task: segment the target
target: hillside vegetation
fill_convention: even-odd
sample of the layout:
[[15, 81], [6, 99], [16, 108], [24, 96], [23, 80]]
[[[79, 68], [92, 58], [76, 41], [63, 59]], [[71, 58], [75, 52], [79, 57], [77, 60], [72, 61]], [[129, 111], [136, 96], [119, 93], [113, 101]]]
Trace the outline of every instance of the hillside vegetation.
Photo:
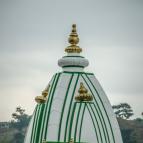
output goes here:
[[[120, 127], [124, 143], [143, 143], [143, 120], [141, 119], [131, 120], [127, 120], [119, 118], [118, 119], [118, 120]], [[18, 133], [19, 131], [13, 128], [10, 128], [12, 129], [0, 131], [0, 143], [20, 143], [24, 141], [18, 140], [20, 141], [16, 142], [17, 139], [15, 139], [16, 137], [15, 138], [15, 133]], [[24, 128], [23, 130], [25, 130]]]
[[118, 120], [120, 127], [122, 135], [122, 136], [124, 143], [143, 143], [143, 119], [138, 119], [140, 118], [133, 120], [127, 120], [119, 118], [118, 119]]
[[[130, 106], [126, 103], [122, 103], [118, 105], [114, 105], [113, 108], [119, 124], [123, 140], [124, 143], [143, 143], [143, 119], [139, 118], [133, 120], [129, 120], [130, 117], [133, 116], [133, 111]], [[12, 119], [12, 121], [7, 124], [9, 124], [9, 128], [0, 128], [0, 143], [23, 143], [27, 127], [30, 120], [31, 116], [25, 114], [25, 110], [20, 107], [16, 107], [16, 112], [12, 114], [13, 121]]]

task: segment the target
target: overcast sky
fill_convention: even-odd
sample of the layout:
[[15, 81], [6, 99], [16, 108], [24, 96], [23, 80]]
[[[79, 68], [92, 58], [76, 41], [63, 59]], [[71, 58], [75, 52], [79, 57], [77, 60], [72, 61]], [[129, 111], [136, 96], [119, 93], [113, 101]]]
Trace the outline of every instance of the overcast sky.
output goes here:
[[40, 95], [42, 91], [46, 86], [54, 73], [62, 70], [57, 65], [57, 60], [63, 56], [65, 47], [68, 46], [67, 39], [71, 29], [71, 24], [76, 23], [77, 25], [78, 32], [80, 39], [79, 47], [83, 48], [83, 55], [88, 59], [90, 63], [89, 67], [84, 70], [86, 71], [93, 72], [101, 84], [112, 104], [117, 104], [121, 102], [126, 102], [131, 105], [135, 113], [135, 117], [141, 117], [141, 113], [143, 110], [143, 0], [106, 0], [102, 1], [90, 0], [42, 0], [37, 1], [23, 0], [0, 0], [0, 121], [7, 121], [11, 119], [11, 113], [15, 111], [16, 106], [20, 105], [24, 108], [28, 114], [32, 114], [33, 111], [36, 104], [34, 100], [35, 96]]

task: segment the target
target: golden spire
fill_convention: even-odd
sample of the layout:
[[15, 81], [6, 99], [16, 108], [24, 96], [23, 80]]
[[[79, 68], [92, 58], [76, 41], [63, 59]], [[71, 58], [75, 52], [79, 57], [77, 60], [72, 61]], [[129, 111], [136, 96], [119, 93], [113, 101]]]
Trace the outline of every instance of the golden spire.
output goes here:
[[47, 142], [44, 138], [42, 142], [43, 143], [47, 143]]
[[76, 29], [76, 24], [73, 24], [72, 26], [72, 30], [70, 35], [69, 36], [68, 41], [71, 45], [66, 48], [65, 51], [65, 52], [70, 53], [79, 53], [83, 50], [78, 46], [76, 45], [80, 42], [79, 41], [78, 35]]
[[69, 143], [74, 143], [74, 140], [71, 138]]
[[76, 101], [92, 101], [93, 99], [92, 95], [88, 93], [88, 91], [85, 87], [81, 81], [80, 86], [80, 87], [78, 91], [79, 95], [78, 94], [75, 98]]
[[38, 103], [45, 103], [47, 99], [48, 92], [49, 88], [49, 85], [48, 88], [46, 90], [42, 91], [42, 95], [41, 96], [37, 96], [35, 97], [35, 101]]

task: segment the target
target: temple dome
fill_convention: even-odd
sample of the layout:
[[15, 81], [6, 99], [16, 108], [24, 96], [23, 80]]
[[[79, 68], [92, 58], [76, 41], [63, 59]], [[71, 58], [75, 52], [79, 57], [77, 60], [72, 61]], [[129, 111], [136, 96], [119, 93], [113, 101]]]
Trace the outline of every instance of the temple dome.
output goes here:
[[63, 68], [62, 72], [55, 73], [42, 93], [42, 95], [36, 97], [35, 99], [37, 103], [30, 122], [25, 139], [25, 143], [81, 143], [85, 142], [90, 143], [122, 143], [122, 140], [119, 127], [115, 116], [110, 103], [104, 91], [93, 73], [85, 72], [82, 70], [90, 64], [87, 59], [80, 55], [82, 49], [78, 45], [79, 39], [76, 30], [76, 26], [74, 23], [71, 33], [69, 37], [69, 42], [71, 45], [66, 48], [65, 51], [67, 55], [63, 57], [58, 61], [58, 65]]

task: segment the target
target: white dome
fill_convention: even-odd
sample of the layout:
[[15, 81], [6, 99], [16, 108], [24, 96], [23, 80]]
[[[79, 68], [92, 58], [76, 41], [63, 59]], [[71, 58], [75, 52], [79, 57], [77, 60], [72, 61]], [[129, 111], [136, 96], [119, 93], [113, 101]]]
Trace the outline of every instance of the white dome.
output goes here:
[[[89, 64], [88, 60], [78, 54], [83, 50], [79, 46], [75, 45], [80, 41], [76, 32], [76, 25], [73, 25], [73, 29], [68, 42], [72, 44], [66, 48], [67, 56], [65, 56], [58, 61], [58, 65], [63, 68], [63, 71], [55, 74], [49, 83], [46, 89], [47, 96], [41, 97], [37, 101], [38, 103], [31, 119], [25, 140], [25, 143], [67, 143], [73, 138], [74, 142], [77, 143], [87, 142], [88, 143], [122, 143], [122, 140], [119, 127], [115, 116], [111, 106], [106, 95], [93, 73], [88, 73], [83, 71], [84, 67], [87, 67]], [[79, 99], [90, 99], [86, 97], [91, 97], [93, 100], [76, 100], [75, 96], [76, 97], [80, 97]], [[80, 88], [81, 84], [84, 88]], [[43, 100], [43, 98], [47, 98], [47, 100]]]
[[[56, 73], [49, 84], [50, 86], [48, 98], [46, 103], [41, 104], [37, 104], [36, 108], [33, 114], [29, 127], [25, 141], [25, 143], [41, 143], [44, 138], [47, 142], [69, 142], [70, 139], [73, 138], [75, 142], [99, 143], [122, 143], [121, 135], [117, 121], [110, 104], [105, 93], [97, 80], [94, 75], [95, 74], [90, 73], [64, 72]], [[74, 97], [78, 94], [78, 90], [81, 82], [85, 85], [86, 88], [93, 97], [93, 101], [89, 102], [77, 102]]]

